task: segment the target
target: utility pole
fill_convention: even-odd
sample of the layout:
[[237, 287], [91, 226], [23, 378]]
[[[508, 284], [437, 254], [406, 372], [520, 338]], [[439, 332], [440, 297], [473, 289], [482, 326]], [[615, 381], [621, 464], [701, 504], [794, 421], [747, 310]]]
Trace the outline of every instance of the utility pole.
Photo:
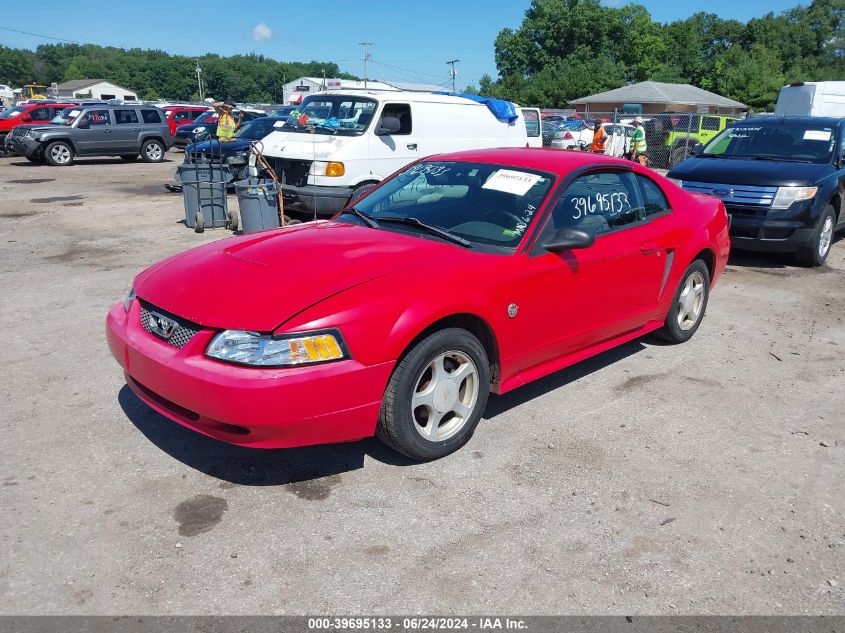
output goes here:
[[367, 86], [368, 76], [368, 61], [370, 58], [369, 48], [375, 44], [371, 42], [362, 42], [358, 44], [364, 47], [364, 89], [366, 90]]
[[198, 84], [198, 90], [200, 101], [204, 100], [203, 88], [201, 74], [202, 70], [199, 64], [198, 60], [196, 60], [196, 66], [195, 70]]
[[452, 92], [456, 92], [456, 86], [455, 84], [457, 73], [455, 66], [455, 64], [460, 62], [459, 58], [445, 62], [452, 67], [451, 68], [450, 72], [452, 83]]

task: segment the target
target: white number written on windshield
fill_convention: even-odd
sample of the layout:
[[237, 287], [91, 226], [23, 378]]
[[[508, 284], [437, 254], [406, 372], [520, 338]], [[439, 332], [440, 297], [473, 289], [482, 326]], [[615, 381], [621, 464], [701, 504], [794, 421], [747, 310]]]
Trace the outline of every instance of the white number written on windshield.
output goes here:
[[594, 198], [589, 196], [574, 198], [572, 200], [574, 210], [573, 219], [580, 219], [594, 213], [599, 212], [607, 213], [611, 215], [616, 215], [630, 210], [631, 206], [626, 192], [614, 192], [614, 193], [598, 194]]

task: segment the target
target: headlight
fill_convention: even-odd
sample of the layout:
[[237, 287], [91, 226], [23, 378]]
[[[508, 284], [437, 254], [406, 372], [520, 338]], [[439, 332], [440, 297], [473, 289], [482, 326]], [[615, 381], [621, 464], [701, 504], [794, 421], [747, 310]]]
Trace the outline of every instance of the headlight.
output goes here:
[[203, 132], [207, 129], [203, 126], [199, 126], [201, 127], [194, 128], [193, 132], [194, 134], [198, 134]]
[[136, 297], [136, 292], [135, 294], [134, 288], [131, 288], [127, 296], [124, 301], [124, 307], [127, 313], [130, 309], [132, 303]]
[[248, 158], [246, 153], [244, 152], [227, 157], [225, 162], [228, 164], [243, 165], [247, 164]]
[[35, 135], [33, 135], [33, 131], [31, 129], [27, 129], [24, 134], [24, 137], [27, 138], [31, 138]]
[[784, 209], [790, 207], [793, 202], [812, 199], [815, 195], [817, 191], [818, 187], [797, 187], [789, 186], [787, 187], [779, 187], [775, 198], [771, 208], [776, 209]]
[[266, 367], [278, 367], [304, 365], [339, 360], [348, 357], [345, 344], [339, 331], [335, 330], [293, 334], [276, 337], [255, 332], [235, 330], [225, 330], [214, 337], [206, 351], [207, 356], [232, 363]]
[[345, 175], [345, 167], [343, 163], [339, 162], [314, 161], [311, 168], [310, 175], [315, 176], [339, 177]]

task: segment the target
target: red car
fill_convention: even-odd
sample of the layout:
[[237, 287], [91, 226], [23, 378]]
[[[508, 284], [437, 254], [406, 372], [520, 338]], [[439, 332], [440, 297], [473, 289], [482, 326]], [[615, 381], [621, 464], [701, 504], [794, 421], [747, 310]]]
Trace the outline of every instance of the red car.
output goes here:
[[41, 103], [21, 104], [0, 113], [0, 151], [3, 151], [5, 138], [12, 129], [18, 125], [25, 124], [47, 124], [61, 111], [77, 104], [55, 103]]
[[330, 220], [224, 239], [173, 256], [137, 275], [128, 299], [112, 306], [107, 318], [108, 342], [132, 389], [149, 406], [183, 426], [230, 443], [254, 447], [282, 447], [355, 440], [375, 434], [398, 451], [417, 459], [438, 458], [467, 443], [481, 417], [490, 391], [503, 393], [652, 331], [677, 344], [693, 337], [704, 315], [710, 290], [725, 266], [730, 248], [726, 210], [719, 199], [687, 193], [657, 174], [628, 161], [586, 153], [536, 149], [494, 149], [435, 156], [407, 166]]
[[185, 124], [192, 123], [196, 118], [202, 114], [210, 111], [208, 107], [200, 106], [171, 106], [163, 109], [170, 129], [171, 136], [175, 136], [177, 127]]

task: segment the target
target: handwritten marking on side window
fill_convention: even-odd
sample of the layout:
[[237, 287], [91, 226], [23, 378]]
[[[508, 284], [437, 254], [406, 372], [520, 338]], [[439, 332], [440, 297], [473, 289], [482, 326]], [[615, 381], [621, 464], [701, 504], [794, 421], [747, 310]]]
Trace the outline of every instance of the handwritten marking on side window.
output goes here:
[[611, 215], [616, 215], [630, 210], [631, 206], [626, 192], [615, 192], [605, 194], [596, 194], [595, 198], [588, 196], [573, 198], [571, 200], [574, 211], [573, 218], [577, 220], [588, 216], [597, 212], [607, 213]]

